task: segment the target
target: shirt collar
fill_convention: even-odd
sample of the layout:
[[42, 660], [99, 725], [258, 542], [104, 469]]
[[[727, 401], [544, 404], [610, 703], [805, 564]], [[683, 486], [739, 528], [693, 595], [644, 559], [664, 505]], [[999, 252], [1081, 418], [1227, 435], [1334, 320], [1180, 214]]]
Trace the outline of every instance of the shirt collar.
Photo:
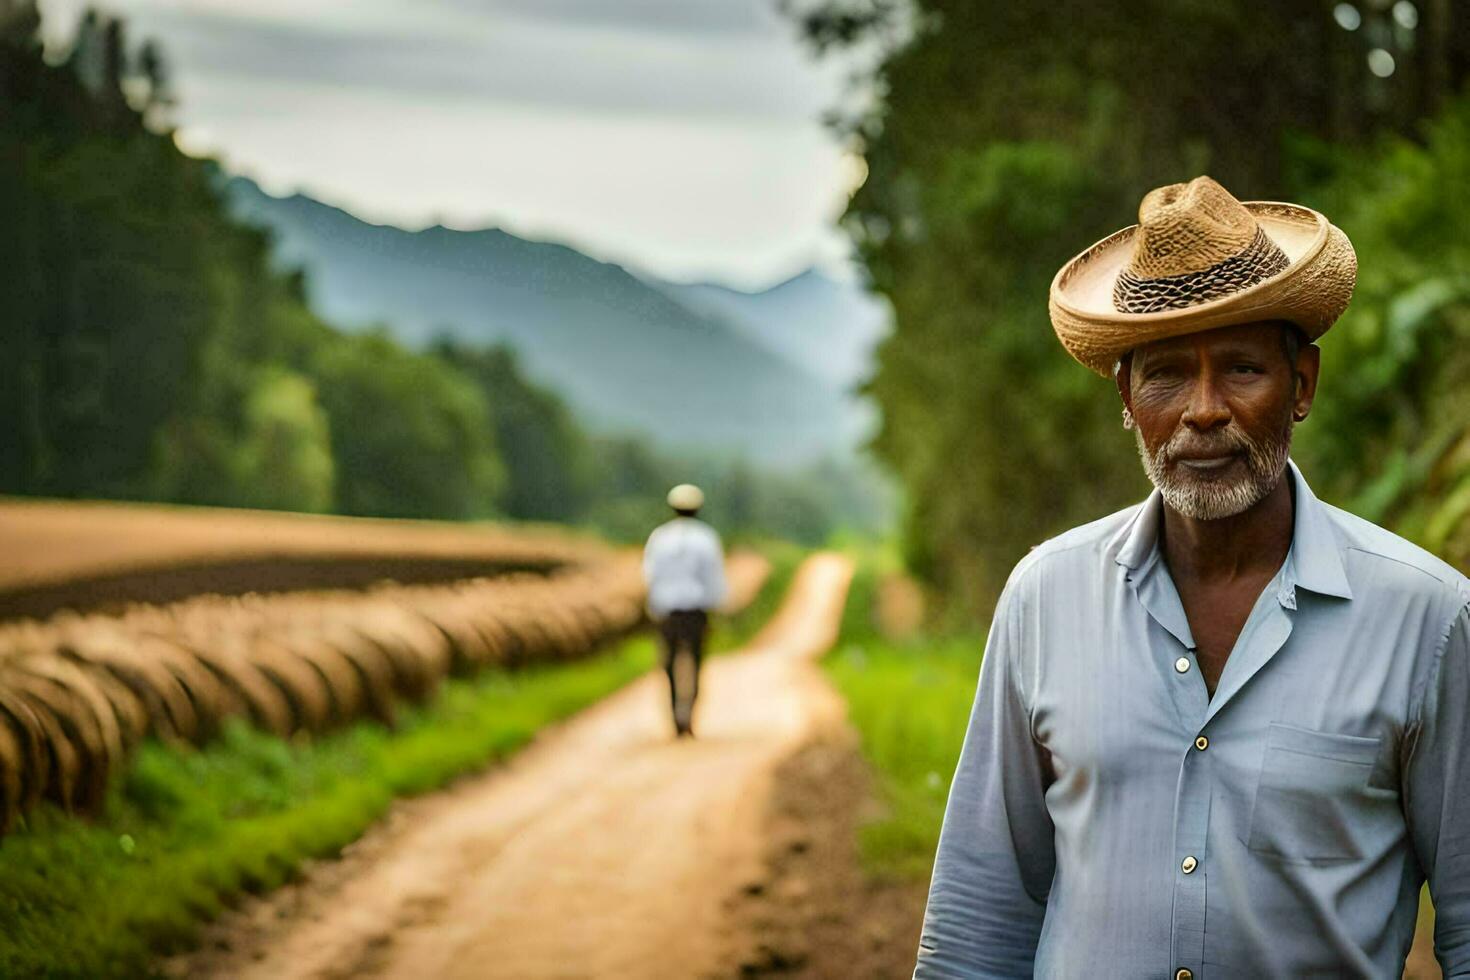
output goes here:
[[[1292, 540], [1287, 561], [1285, 589], [1299, 586], [1320, 594], [1349, 599], [1353, 597], [1346, 575], [1339, 542], [1326, 507], [1314, 495], [1295, 463], [1289, 460], [1288, 468], [1295, 487], [1295, 509]], [[1156, 488], [1119, 532], [1114, 542], [1115, 562], [1139, 573], [1148, 573], [1159, 557], [1159, 529], [1163, 514], [1162, 495]]]

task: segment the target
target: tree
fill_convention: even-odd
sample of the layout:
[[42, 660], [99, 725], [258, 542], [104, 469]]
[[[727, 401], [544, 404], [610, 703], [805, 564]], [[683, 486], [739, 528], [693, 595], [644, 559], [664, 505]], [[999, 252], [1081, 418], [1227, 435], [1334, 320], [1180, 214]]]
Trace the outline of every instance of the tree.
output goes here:
[[590, 445], [565, 404], [555, 393], [527, 381], [513, 351], [503, 345], [477, 351], [444, 338], [435, 343], [432, 351], [472, 381], [481, 391], [489, 410], [487, 424], [494, 429], [497, 447], [506, 465], [506, 485], [499, 504], [506, 515], [517, 519], [572, 522], [583, 518], [594, 490]]
[[495, 448], [493, 431], [486, 423], [490, 407], [472, 381], [436, 359], [403, 351], [384, 334], [375, 332], [356, 336], [343, 336], [324, 346], [314, 360], [312, 372], [330, 425], [333, 456], [336, 461], [338, 510], [345, 514], [372, 516], [462, 519], [492, 516], [506, 476]]
[[[1244, 199], [1279, 199], [1304, 175], [1296, 146], [1309, 139], [1354, 148], [1383, 127], [1409, 130], [1432, 101], [1413, 85], [1409, 69], [1386, 80], [1369, 72], [1366, 43], [1394, 44], [1401, 66], [1417, 65], [1419, 46], [1345, 30], [1321, 0], [1259, 4], [1236, 0], [1004, 3], [993, 0], [791, 0], [787, 5], [819, 50], [879, 45], [877, 68], [864, 89], [878, 97], [857, 101], [835, 124], [867, 162], [868, 180], [854, 195], [843, 219], [873, 284], [894, 305], [896, 329], [879, 350], [877, 373], [868, 388], [884, 414], [875, 449], [909, 491], [904, 540], [908, 559], [965, 613], [983, 616], [1013, 563], [1045, 537], [1135, 500], [1146, 488], [1122, 429], [1112, 386], [1069, 361], [1054, 339], [1045, 307], [1050, 280], [1062, 263], [1091, 242], [1133, 221], [1138, 201], [1151, 188], [1208, 172]], [[1470, 52], [1464, 16], [1435, 29], [1455, 58]]]
[[241, 505], [310, 512], [330, 512], [334, 503], [334, 466], [328, 420], [317, 399], [316, 390], [308, 379], [289, 371], [276, 368], [262, 370], [244, 405], [245, 436], [239, 449], [233, 483], [242, 490]]

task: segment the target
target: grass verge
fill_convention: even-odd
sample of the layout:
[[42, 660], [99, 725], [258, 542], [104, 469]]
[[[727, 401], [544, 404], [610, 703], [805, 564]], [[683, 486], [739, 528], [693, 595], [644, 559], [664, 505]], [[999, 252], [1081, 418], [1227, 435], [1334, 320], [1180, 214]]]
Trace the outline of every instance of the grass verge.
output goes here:
[[859, 732], [863, 754], [874, 773], [883, 815], [860, 828], [859, 846], [865, 870], [874, 877], [911, 880], [927, 878], [931, 868], [950, 783], [960, 751], [973, 698], [983, 646], [983, 636], [894, 644], [871, 636], [866, 642], [845, 642], [823, 665], [848, 704], [849, 718]]
[[25, 828], [0, 841], [0, 976], [106, 977], [147, 975], [155, 955], [186, 945], [198, 925], [243, 891], [262, 891], [283, 883], [309, 858], [331, 855], [361, 835], [397, 797], [429, 791], [514, 752], [544, 726], [574, 713], [646, 672], [654, 661], [651, 637], [642, 634], [586, 661], [450, 680], [430, 703], [403, 711], [394, 731], [367, 721], [310, 742], [285, 741], [236, 723], [213, 743], [199, 751], [147, 744], [113, 788], [101, 817], [83, 821], [45, 807], [31, 815]]

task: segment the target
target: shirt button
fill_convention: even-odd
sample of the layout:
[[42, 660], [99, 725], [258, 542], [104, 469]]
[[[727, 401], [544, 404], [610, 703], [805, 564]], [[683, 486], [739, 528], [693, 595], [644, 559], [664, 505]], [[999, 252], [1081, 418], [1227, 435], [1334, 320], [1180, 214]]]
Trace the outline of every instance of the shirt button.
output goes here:
[[1185, 657], [1179, 657], [1174, 664], [1174, 669], [1181, 674], [1186, 673], [1190, 668], [1190, 661]]
[[1197, 750], [1202, 751], [1206, 750], [1209, 745], [1209, 741], [1206, 736], [1200, 735], [1195, 741], [1195, 746]]
[[1183, 861], [1181, 866], [1184, 874], [1191, 874], [1196, 870], [1198, 863], [1194, 856], [1187, 856]]
[[1186, 968], [1180, 968], [1175, 975], [1175, 980], [1193, 980], [1193, 976], [1192, 971]]

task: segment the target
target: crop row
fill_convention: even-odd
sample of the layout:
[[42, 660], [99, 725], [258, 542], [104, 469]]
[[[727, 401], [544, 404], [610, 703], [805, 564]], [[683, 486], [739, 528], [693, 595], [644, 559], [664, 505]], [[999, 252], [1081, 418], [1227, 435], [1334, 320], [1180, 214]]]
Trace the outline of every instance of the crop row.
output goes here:
[[366, 715], [392, 724], [397, 703], [427, 698], [448, 674], [575, 658], [643, 621], [643, 588], [635, 556], [621, 555], [542, 576], [525, 574], [467, 580], [445, 585], [385, 585], [362, 591], [321, 591], [233, 597], [201, 596], [168, 605], [135, 605], [116, 615], [62, 615], [0, 626], [0, 834], [41, 799], [84, 812], [99, 807], [112, 775], [144, 737], [194, 744], [209, 740], [226, 718], [239, 717], [281, 736], [322, 731]]

